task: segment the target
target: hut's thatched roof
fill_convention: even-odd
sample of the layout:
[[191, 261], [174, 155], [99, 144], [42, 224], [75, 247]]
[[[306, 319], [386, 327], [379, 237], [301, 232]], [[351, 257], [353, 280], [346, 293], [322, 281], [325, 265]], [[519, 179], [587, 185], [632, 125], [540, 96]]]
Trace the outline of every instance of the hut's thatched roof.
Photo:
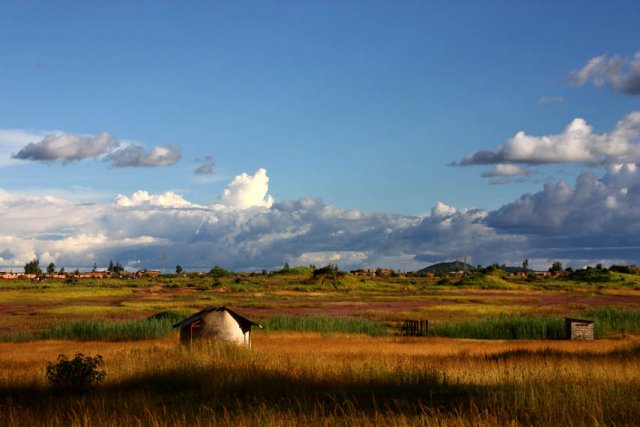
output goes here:
[[219, 312], [223, 312], [225, 311], [234, 318], [240, 327], [243, 333], [250, 331], [252, 326], [256, 326], [262, 329], [262, 325], [252, 321], [226, 307], [209, 307], [199, 312], [194, 314], [188, 318], [180, 322], [173, 325], [173, 328], [181, 328], [187, 326], [196, 321], [200, 319], [209, 313], [216, 311]]

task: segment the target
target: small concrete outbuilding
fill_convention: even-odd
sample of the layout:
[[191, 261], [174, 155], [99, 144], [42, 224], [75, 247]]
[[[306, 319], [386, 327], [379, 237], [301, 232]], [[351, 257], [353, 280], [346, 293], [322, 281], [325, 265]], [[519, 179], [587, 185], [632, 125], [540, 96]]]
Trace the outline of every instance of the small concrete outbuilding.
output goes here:
[[594, 321], [568, 318], [565, 318], [565, 322], [566, 334], [568, 340], [594, 340]]
[[180, 339], [183, 344], [189, 344], [195, 340], [200, 340], [205, 339], [251, 346], [251, 330], [253, 326], [263, 328], [260, 324], [254, 322], [225, 307], [209, 307], [174, 325], [173, 328], [180, 328]]

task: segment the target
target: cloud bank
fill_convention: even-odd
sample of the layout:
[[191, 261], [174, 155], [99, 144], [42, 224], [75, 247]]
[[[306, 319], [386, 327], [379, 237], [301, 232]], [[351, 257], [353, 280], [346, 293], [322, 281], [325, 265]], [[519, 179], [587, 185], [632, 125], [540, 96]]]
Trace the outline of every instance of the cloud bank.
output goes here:
[[343, 268], [383, 265], [412, 271], [434, 262], [469, 256], [472, 262], [486, 264], [497, 262], [519, 265], [524, 258], [529, 258], [532, 264], [547, 268], [555, 256], [566, 265], [605, 261], [636, 263], [640, 239], [640, 169], [634, 164], [611, 165], [601, 179], [590, 171], [579, 176], [574, 186], [561, 182], [547, 183], [540, 192], [526, 195], [492, 212], [475, 209], [460, 209], [438, 202], [427, 215], [417, 216], [339, 208], [313, 198], [276, 201], [269, 194], [269, 180], [266, 170], [260, 169], [253, 174], [242, 174], [231, 180], [216, 204], [206, 206], [195, 204], [176, 193], [151, 194], [142, 190], [129, 195], [117, 195], [110, 204], [81, 205], [52, 196], [26, 197], [0, 190], [0, 265], [18, 269], [34, 257], [69, 268], [105, 265], [110, 258], [133, 266], [138, 259], [141, 267], [161, 268], [165, 257], [170, 267], [180, 264], [190, 270], [206, 270], [218, 264], [237, 270], [255, 270], [279, 268], [286, 260], [295, 265], [337, 263]]
[[636, 53], [633, 59], [625, 59], [619, 56], [609, 57], [605, 55], [595, 57], [590, 59], [581, 69], [572, 71], [568, 77], [569, 82], [577, 85], [581, 85], [590, 82], [598, 86], [608, 85], [612, 89], [628, 95], [636, 96], [640, 95], [640, 53]]

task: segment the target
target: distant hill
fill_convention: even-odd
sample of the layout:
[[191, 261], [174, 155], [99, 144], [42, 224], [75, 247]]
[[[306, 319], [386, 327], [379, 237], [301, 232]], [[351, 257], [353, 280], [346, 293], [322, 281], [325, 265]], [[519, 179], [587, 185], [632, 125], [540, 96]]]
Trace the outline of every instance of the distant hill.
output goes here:
[[463, 262], [442, 262], [440, 263], [434, 264], [425, 268], [418, 270], [418, 273], [435, 273], [439, 271], [447, 273], [451, 272], [464, 271], [473, 271], [476, 269], [473, 265], [466, 264]]

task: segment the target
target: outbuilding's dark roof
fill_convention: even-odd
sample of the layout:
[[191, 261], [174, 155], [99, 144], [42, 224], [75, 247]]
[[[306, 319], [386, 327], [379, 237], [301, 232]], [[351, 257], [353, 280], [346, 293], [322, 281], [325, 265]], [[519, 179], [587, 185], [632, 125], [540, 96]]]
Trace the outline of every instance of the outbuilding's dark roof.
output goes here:
[[181, 328], [190, 324], [200, 319], [207, 314], [216, 311], [220, 312], [225, 311], [229, 313], [237, 322], [244, 333], [250, 331], [252, 326], [256, 326], [262, 329], [262, 325], [254, 322], [242, 316], [226, 307], [209, 307], [199, 312], [194, 314], [188, 318], [180, 322], [173, 325], [173, 328]]
[[596, 322], [592, 320], [577, 319], [573, 318], [565, 318], [565, 321], [573, 323], [584, 323], [591, 324]]

